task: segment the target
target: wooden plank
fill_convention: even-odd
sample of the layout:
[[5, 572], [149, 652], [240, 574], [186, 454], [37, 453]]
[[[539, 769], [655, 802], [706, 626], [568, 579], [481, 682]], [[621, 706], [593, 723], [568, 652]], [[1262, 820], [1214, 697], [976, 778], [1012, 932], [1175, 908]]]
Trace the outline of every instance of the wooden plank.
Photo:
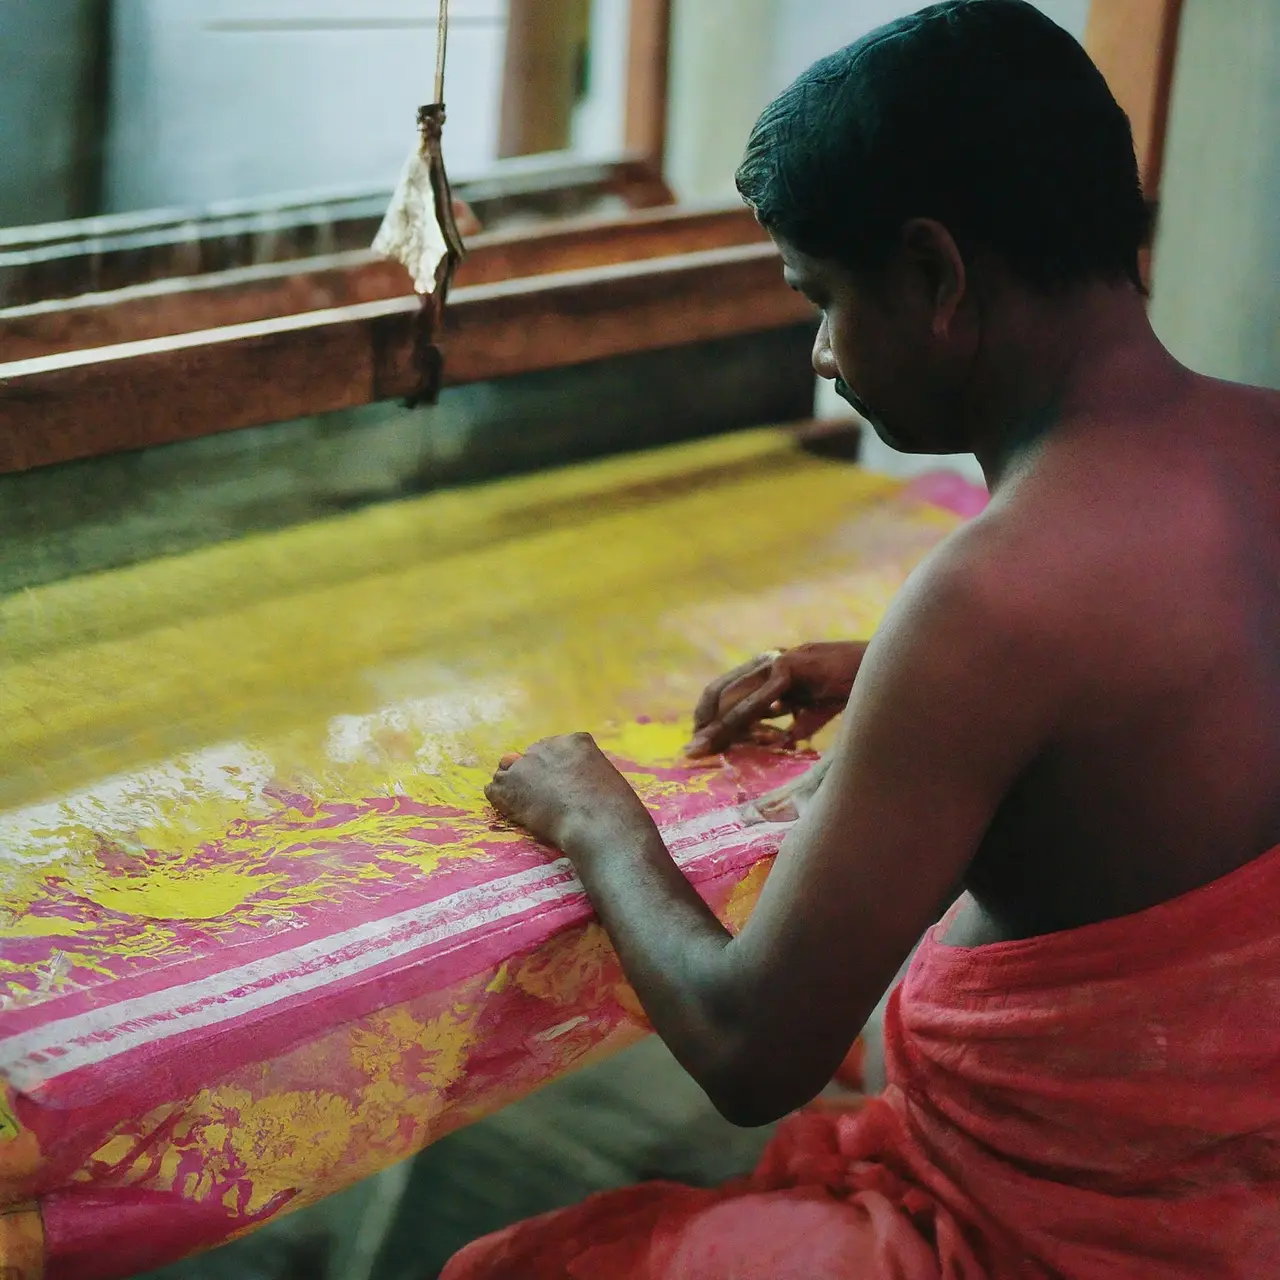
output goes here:
[[[0, 306], [13, 306], [130, 287], [149, 282], [363, 249], [372, 242], [390, 201], [391, 192], [374, 191], [289, 202], [245, 201], [214, 209], [111, 216], [0, 233]], [[671, 203], [670, 193], [655, 179], [646, 162], [631, 156], [612, 162], [584, 162], [561, 154], [509, 161], [488, 178], [458, 184], [458, 195], [469, 202], [484, 225], [496, 230], [507, 222], [580, 217], [611, 201], [631, 209]]]
[[[335, 222], [382, 215], [392, 195], [389, 187], [361, 187], [303, 193], [260, 196], [197, 206], [147, 210], [0, 229], [0, 252], [6, 253], [61, 244], [78, 244], [85, 249], [117, 237], [183, 233], [209, 238], [249, 222], [255, 230], [268, 231], [311, 224], [326, 217]], [[588, 160], [564, 153], [500, 160], [485, 176], [463, 179], [453, 185], [471, 203], [484, 206], [504, 199], [531, 197], [566, 190], [610, 188], [620, 171], [633, 170], [644, 157], [625, 154], [614, 160]]]
[[450, 308], [446, 336], [446, 384], [455, 385], [601, 359], [634, 352], [666, 348], [803, 323], [813, 317], [812, 307], [784, 284], [775, 246], [763, 243], [632, 264], [623, 264], [535, 280], [485, 286]]
[[103, 347], [361, 303], [404, 295], [412, 290], [403, 267], [361, 250], [289, 263], [272, 264], [149, 283], [115, 291], [0, 310], [0, 360], [13, 362], [83, 349]]
[[1090, 8], [1084, 45], [1105, 76], [1117, 100], [1130, 118], [1144, 189], [1149, 200], [1156, 201], [1158, 197], [1183, 0], [1094, 0]]
[[[84, 348], [101, 347], [404, 296], [412, 290], [401, 266], [363, 250], [296, 263], [274, 264], [144, 285], [104, 294], [0, 310], [0, 361], [24, 360]], [[526, 233], [481, 234], [472, 240], [457, 280], [460, 287], [700, 251], [762, 241], [765, 235], [747, 209], [735, 207], [690, 211], [670, 208], [614, 218], [576, 221]]]
[[625, 132], [627, 150], [646, 159], [656, 174], [664, 173], [667, 128], [671, 0], [630, 0], [630, 14]]
[[[406, 395], [416, 382], [412, 361], [417, 298], [408, 297], [0, 365], [0, 472], [10, 472], [332, 411]], [[456, 385], [803, 323], [811, 308], [783, 284], [775, 247], [765, 243], [456, 290], [450, 309], [446, 342], [446, 383]]]

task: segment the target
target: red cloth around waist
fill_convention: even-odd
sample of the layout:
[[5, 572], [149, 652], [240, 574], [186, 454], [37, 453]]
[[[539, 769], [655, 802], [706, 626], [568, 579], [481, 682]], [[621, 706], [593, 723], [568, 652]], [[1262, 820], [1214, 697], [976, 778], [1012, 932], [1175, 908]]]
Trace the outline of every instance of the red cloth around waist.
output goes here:
[[751, 1179], [715, 1191], [660, 1184], [611, 1192], [479, 1241], [451, 1264], [446, 1280], [988, 1280], [1253, 1280], [1280, 1275], [1280, 861], [1279, 848], [1218, 882], [1138, 915], [1060, 934], [969, 950], [948, 947], [930, 934], [889, 1006], [885, 1030], [888, 1090], [856, 1112], [811, 1109], [786, 1122]]
[[1058, 934], [970, 949], [947, 947], [932, 930], [891, 1004], [886, 1026], [887, 1100], [903, 1121], [902, 1151], [914, 1177], [957, 1217], [1053, 1272], [1082, 1280], [1119, 1275], [1213, 1277], [1280, 1275], [1280, 847], [1206, 887], [1138, 914]]

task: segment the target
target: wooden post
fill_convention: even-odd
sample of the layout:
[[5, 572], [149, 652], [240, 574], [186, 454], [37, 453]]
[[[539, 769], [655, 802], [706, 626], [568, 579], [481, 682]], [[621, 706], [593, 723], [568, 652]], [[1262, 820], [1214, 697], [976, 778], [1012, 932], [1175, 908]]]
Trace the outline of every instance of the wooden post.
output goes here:
[[589, 0], [510, 0], [500, 116], [499, 157], [504, 158], [567, 150], [571, 141], [572, 118], [589, 31]]
[[630, 13], [626, 116], [626, 148], [628, 152], [646, 158], [656, 178], [663, 174], [666, 146], [669, 55], [671, 23], [671, 0], [630, 0]]
[[1084, 44], [1106, 78], [1117, 99], [1130, 118], [1144, 189], [1150, 202], [1157, 202], [1183, 0], [1092, 0]]

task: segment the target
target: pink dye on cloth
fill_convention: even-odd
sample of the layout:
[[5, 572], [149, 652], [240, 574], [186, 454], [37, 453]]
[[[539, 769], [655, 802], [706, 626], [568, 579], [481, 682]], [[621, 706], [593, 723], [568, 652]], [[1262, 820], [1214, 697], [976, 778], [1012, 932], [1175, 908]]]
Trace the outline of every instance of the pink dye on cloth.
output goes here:
[[[172, 944], [163, 951], [112, 957], [114, 964], [0, 1009], [0, 1141], [7, 1121], [22, 1140], [0, 1150], [0, 1207], [39, 1201], [46, 1225], [46, 1280], [106, 1280], [138, 1273], [207, 1247], [371, 1174], [580, 1064], [603, 1047], [627, 1044], [645, 1032], [641, 1013], [577, 879], [564, 860], [492, 818], [389, 796], [328, 805], [280, 792], [269, 817], [237, 822], [208, 854], [223, 858], [239, 839], [253, 839], [264, 871], [308, 875], [314, 859], [352, 870], [352, 891], [300, 905], [287, 928], [257, 928], [252, 921], [174, 922]], [[798, 775], [815, 757], [746, 750], [728, 767], [650, 767], [618, 762], [643, 793], [661, 782], [652, 805], [673, 855], [713, 909], [733, 917], [753, 868], [776, 853], [786, 827], [759, 822], [746, 803]], [[138, 922], [80, 901], [70, 891], [49, 910], [82, 912], [82, 926], [130, 937]], [[401, 854], [443, 844], [471, 851], [425, 876]], [[58, 939], [32, 938], [5, 945], [12, 954], [53, 947]], [[385, 876], [357, 879], [385, 852]]]
[[954, 514], [966, 520], [981, 514], [989, 503], [989, 494], [986, 488], [965, 479], [957, 473], [945, 469], [924, 474], [911, 481], [905, 489], [905, 495]]

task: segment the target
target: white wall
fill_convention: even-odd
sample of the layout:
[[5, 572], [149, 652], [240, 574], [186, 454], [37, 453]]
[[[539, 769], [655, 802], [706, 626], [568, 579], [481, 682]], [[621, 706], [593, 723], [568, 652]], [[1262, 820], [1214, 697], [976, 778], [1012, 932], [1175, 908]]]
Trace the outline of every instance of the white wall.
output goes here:
[[[114, 42], [107, 194], [111, 211], [192, 205], [291, 192], [393, 186], [416, 137], [416, 109], [433, 97], [437, 6], [432, 0], [113, 0]], [[446, 156], [453, 179], [480, 176], [495, 165], [508, 0], [453, 0], [448, 54]], [[592, 93], [575, 120], [574, 149], [588, 157], [614, 156], [622, 149], [628, 0], [593, 0]]]
[[[775, 6], [773, 79], [770, 88], [772, 93], [778, 92], [816, 60], [863, 36], [876, 27], [924, 7], [914, 0], [784, 0]], [[1079, 39], [1083, 37], [1090, 0], [1036, 0], [1038, 7]]]
[[1186, 0], [1175, 80], [1155, 262], [1152, 316], [1158, 332], [1177, 356], [1196, 369], [1220, 377], [1280, 388], [1280, 3], [1274, 0]]
[[[409, 0], [115, 0], [112, 105], [107, 191], [111, 211], [197, 204], [293, 191], [393, 185], [415, 140], [415, 109], [432, 98], [435, 58], [435, 5]], [[451, 172], [460, 178], [488, 167], [496, 151], [498, 98], [505, 26], [505, 0], [454, 0], [446, 97], [450, 110], [447, 134]]]
[[619, 154], [625, 137], [626, 76], [627, 72], [629, 0], [592, 0], [590, 17], [591, 42], [587, 98], [576, 108], [572, 129], [572, 145], [574, 152], [586, 158], [608, 158]]
[[691, 202], [737, 202], [733, 177], [751, 126], [772, 95], [775, 15], [781, 0], [674, 0], [672, 14], [667, 180], [680, 199]]

